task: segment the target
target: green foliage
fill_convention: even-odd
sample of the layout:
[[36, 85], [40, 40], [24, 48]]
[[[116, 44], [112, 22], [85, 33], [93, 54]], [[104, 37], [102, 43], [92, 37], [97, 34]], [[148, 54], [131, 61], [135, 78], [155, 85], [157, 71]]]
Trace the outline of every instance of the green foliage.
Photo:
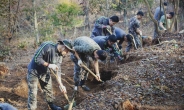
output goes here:
[[54, 25], [57, 26], [61, 26], [59, 25], [66, 27], [71, 27], [77, 25], [77, 24], [79, 20], [78, 18], [77, 20], [77, 15], [79, 14], [81, 10], [79, 6], [77, 4], [71, 3], [72, 4], [61, 3], [63, 4], [59, 4], [56, 8], [56, 11], [51, 15], [51, 19], [52, 19]]

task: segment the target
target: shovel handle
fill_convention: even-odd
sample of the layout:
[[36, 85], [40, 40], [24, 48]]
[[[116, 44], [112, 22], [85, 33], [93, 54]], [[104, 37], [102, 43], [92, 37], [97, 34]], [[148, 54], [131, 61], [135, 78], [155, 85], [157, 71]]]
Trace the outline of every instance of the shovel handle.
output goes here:
[[[62, 92], [61, 85], [59, 82], [58, 76], [56, 75], [52, 69], [50, 69], [51, 73], [55, 76], [57, 81], [59, 85], [59, 88]], [[66, 100], [70, 103], [68, 96], [66, 93], [63, 93], [65, 98], [66, 98]]]
[[[99, 78], [89, 69], [83, 64], [82, 63], [82, 67], [88, 71], [90, 73], [97, 79]], [[100, 79], [99, 80], [100, 82], [104, 82]]]

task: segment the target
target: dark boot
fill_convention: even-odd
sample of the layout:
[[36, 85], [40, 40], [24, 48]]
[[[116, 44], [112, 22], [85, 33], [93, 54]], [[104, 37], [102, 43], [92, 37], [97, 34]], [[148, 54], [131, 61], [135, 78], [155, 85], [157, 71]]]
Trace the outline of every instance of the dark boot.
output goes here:
[[47, 103], [49, 104], [49, 107], [53, 110], [62, 110], [61, 107], [55, 105], [51, 102]]
[[90, 88], [85, 85], [81, 85], [82, 89], [85, 91], [90, 91]]

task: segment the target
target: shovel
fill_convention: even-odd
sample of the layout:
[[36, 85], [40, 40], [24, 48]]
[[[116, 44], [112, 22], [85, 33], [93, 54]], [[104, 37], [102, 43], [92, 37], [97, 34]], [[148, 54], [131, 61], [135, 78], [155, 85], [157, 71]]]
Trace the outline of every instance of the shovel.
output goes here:
[[[71, 108], [66, 109], [67, 110], [72, 110], [72, 106], [73, 107], [76, 106], [76, 102], [74, 101], [74, 97], [70, 103], [67, 93], [66, 95], [66, 93], [62, 93], [64, 94], [64, 96], [68, 102], [69, 104], [65, 106], [69, 106]], [[58, 76], [56, 75], [52, 69], [50, 69], [51, 73], [55, 76], [57, 81], [59, 85], [59, 89], [62, 91], [61, 86], [59, 82]], [[68, 108], [66, 107], [64, 106], [64, 108]], [[71, 105], [71, 107], [70, 106], [68, 105]]]
[[[99, 78], [87, 67], [83, 64], [81, 66], [85, 69], [93, 76], [97, 79]], [[99, 80], [101, 82], [105, 82], [100, 79]]]

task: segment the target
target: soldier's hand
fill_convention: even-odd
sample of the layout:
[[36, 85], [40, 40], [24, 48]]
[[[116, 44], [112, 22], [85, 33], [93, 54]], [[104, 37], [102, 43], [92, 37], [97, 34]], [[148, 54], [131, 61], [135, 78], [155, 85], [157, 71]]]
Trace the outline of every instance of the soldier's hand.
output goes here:
[[58, 69], [58, 66], [55, 64], [49, 64], [48, 66], [49, 68], [54, 70], [55, 71], [59, 70]]
[[142, 31], [141, 30], [139, 34], [140, 34], [141, 37], [142, 35]]
[[60, 86], [60, 90], [64, 93], [67, 93], [66, 88], [65, 86]]
[[95, 75], [97, 76], [96, 80], [100, 81], [100, 74], [98, 73]]
[[78, 65], [81, 67], [83, 64], [82, 60], [78, 60]]
[[106, 26], [107, 29], [111, 29], [111, 26], [109, 25]]
[[111, 26], [109, 25], [106, 25], [102, 26], [102, 28], [111, 29]]

